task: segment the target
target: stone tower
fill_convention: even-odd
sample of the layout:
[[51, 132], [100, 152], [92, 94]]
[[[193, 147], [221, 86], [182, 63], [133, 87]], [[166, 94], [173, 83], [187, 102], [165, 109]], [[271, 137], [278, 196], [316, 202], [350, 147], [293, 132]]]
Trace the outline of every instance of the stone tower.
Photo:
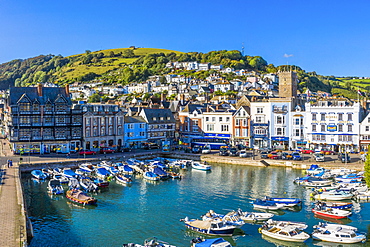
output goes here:
[[280, 72], [279, 73], [279, 97], [287, 98], [296, 97], [297, 95], [297, 86], [298, 82], [297, 75], [295, 72], [291, 71], [282, 71]]

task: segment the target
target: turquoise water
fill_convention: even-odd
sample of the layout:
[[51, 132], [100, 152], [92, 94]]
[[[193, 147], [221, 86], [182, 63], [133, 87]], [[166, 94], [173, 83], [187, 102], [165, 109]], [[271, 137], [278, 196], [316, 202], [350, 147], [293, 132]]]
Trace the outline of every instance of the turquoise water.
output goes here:
[[[179, 220], [186, 217], [193, 218], [198, 218], [211, 209], [218, 213], [226, 213], [231, 210], [240, 208], [244, 211], [253, 211], [251, 200], [265, 196], [288, 197], [297, 197], [303, 200], [302, 207], [292, 211], [285, 210], [278, 213], [273, 219], [282, 220], [303, 221], [309, 223], [309, 228], [305, 231], [311, 234], [313, 225], [323, 220], [315, 218], [311, 211], [311, 202], [308, 197], [310, 192], [292, 183], [293, 179], [302, 175], [302, 171], [282, 168], [265, 168], [230, 165], [214, 165], [211, 172], [191, 170], [185, 171], [183, 180], [170, 180], [158, 182], [149, 182], [139, 177], [135, 177], [132, 186], [128, 187], [112, 182], [109, 188], [94, 195], [98, 200], [98, 206], [84, 207], [71, 203], [63, 196], [50, 196], [47, 192], [47, 182], [39, 182], [32, 180], [29, 175], [23, 175], [22, 179], [29, 216], [33, 224], [35, 236], [29, 246], [120, 246], [124, 243], [132, 242], [142, 244], [145, 239], [155, 236], [159, 239], [181, 247], [190, 246], [190, 240], [200, 235], [187, 229]], [[278, 242], [272, 239], [265, 240], [258, 232], [259, 225], [247, 224], [241, 227], [242, 232], [231, 238], [225, 238], [235, 246], [340, 246], [336, 244], [329, 245], [309, 239], [305, 244], [292, 244], [288, 242]], [[355, 203], [352, 215], [349, 220], [343, 222], [358, 227], [361, 232], [368, 232], [370, 220], [370, 203]], [[364, 246], [367, 244], [357, 244], [349, 246]]]

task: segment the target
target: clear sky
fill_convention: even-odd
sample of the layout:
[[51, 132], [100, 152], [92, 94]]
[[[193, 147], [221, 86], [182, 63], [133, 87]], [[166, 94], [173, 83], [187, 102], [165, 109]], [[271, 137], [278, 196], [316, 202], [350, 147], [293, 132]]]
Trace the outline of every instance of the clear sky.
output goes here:
[[42, 54], [60, 54], [65, 56], [104, 49], [123, 48], [133, 45], [138, 47], [161, 48], [185, 52], [208, 52], [214, 50], [241, 50], [244, 42], [244, 55], [263, 56], [267, 62], [275, 65], [294, 64], [307, 71], [315, 71], [319, 74], [341, 76], [370, 76], [370, 0], [364, 0], [264, 0], [189, 0], [185, 1], [139, 0], [62, 0], [58, 1], [48, 0], [0, 0], [0, 64], [15, 59], [33, 57]]

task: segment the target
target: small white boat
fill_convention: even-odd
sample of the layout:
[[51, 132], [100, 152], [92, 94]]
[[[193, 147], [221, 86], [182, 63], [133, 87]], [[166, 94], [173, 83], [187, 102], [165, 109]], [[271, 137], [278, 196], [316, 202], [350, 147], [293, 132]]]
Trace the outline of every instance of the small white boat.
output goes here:
[[227, 225], [231, 225], [235, 226], [239, 228], [245, 224], [245, 223], [234, 210], [230, 212], [225, 215], [217, 214], [212, 210], [211, 210], [202, 216], [202, 220], [207, 221], [217, 220], [221, 220], [227, 224]]
[[98, 191], [99, 188], [98, 187], [90, 178], [82, 177], [84, 178], [80, 178], [80, 184], [83, 189], [88, 192], [94, 192]]
[[211, 165], [203, 164], [202, 164], [199, 162], [193, 161], [192, 164], [192, 168], [197, 170], [210, 171], [211, 169]]
[[275, 215], [271, 213], [267, 213], [249, 212], [244, 212], [240, 209], [239, 209], [235, 212], [237, 212], [240, 218], [241, 219], [245, 221], [250, 221], [254, 222], [259, 221], [264, 221], [269, 219], [273, 217]]
[[358, 233], [355, 231], [347, 228], [337, 227], [336, 229], [329, 227], [331, 228], [324, 228], [318, 227], [320, 228], [316, 228], [312, 234], [312, 239], [317, 240], [331, 242], [345, 244], [357, 243], [366, 241], [366, 236], [367, 235]]
[[343, 191], [324, 191], [326, 192], [317, 193], [313, 193], [313, 197], [318, 200], [330, 200], [334, 201], [345, 200], [350, 200], [354, 196], [352, 193], [348, 193]]
[[54, 174], [53, 177], [54, 179], [58, 179], [60, 182], [61, 183], [68, 183], [69, 181], [69, 179], [63, 175], [61, 174]]
[[159, 181], [160, 179], [160, 177], [154, 173], [150, 171], [146, 171], [145, 173], [144, 171], [143, 177], [148, 180], [153, 181]]
[[181, 221], [184, 221], [186, 227], [197, 232], [209, 235], [228, 236], [232, 236], [237, 226], [227, 224], [221, 220], [212, 220], [206, 221], [194, 219], [190, 220], [187, 217]]
[[130, 184], [132, 183], [132, 179], [126, 176], [118, 174], [116, 177], [116, 182], [121, 184], [128, 185], [126, 184]]
[[343, 210], [332, 208], [326, 208], [321, 209], [319, 208], [315, 208], [311, 210], [316, 215], [321, 216], [329, 218], [337, 219], [341, 219], [346, 218], [352, 214], [351, 211]]
[[64, 190], [59, 180], [57, 179], [51, 179], [48, 184], [48, 192], [51, 194], [56, 195], [63, 194], [64, 192]]
[[139, 244], [130, 243], [126, 244], [123, 244], [122, 247], [176, 247], [176, 246], [168, 244], [168, 243], [157, 239], [157, 238], [154, 237], [146, 240], [145, 240], [143, 245]]
[[296, 242], [303, 242], [310, 238], [310, 235], [293, 226], [289, 226], [281, 228], [280, 227], [272, 226], [264, 226], [259, 229], [261, 233], [269, 237], [285, 241]]
[[335, 176], [344, 175], [348, 174], [353, 173], [356, 171], [352, 169], [342, 168], [338, 168], [340, 169], [334, 169], [330, 171], [331, 174]]
[[268, 226], [275, 226], [281, 228], [287, 227], [288, 226], [292, 226], [301, 230], [303, 230], [307, 228], [308, 226], [307, 224], [302, 222], [284, 221], [279, 221], [270, 219], [265, 222]]
[[345, 229], [355, 231], [359, 230], [357, 228], [352, 226], [340, 224], [332, 224], [325, 222], [326, 223], [320, 222], [319, 223], [319, 224], [312, 227], [315, 229], [320, 229], [318, 228], [324, 229], [322, 228], [334, 230], [341, 228], [341, 229]]
[[255, 208], [271, 210], [276, 210], [280, 209], [284, 207], [284, 205], [266, 201], [265, 200], [257, 199], [253, 202], [254, 209]]

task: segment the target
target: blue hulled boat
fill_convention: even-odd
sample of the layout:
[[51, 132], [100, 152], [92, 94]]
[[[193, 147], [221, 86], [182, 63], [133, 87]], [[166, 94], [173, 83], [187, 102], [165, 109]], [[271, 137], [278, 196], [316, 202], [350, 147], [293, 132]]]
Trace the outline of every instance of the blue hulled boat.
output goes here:
[[41, 180], [43, 180], [47, 178], [47, 175], [43, 172], [40, 170], [33, 170], [31, 173], [34, 178]]
[[254, 208], [259, 208], [261, 209], [274, 210], [280, 209], [285, 206], [281, 204], [277, 204], [274, 202], [268, 201], [260, 199], [256, 199], [253, 203]]
[[63, 169], [63, 175], [68, 178], [78, 178], [79, 176], [79, 175], [75, 173], [72, 169], [68, 168], [64, 168], [66, 169]]
[[208, 239], [203, 239], [198, 237], [198, 238], [192, 240], [192, 247], [219, 247], [217, 246], [224, 247], [232, 247], [232, 245], [228, 242], [222, 238]]
[[160, 177], [154, 173], [149, 171], [145, 171], [143, 175], [145, 179], [153, 181], [157, 181], [160, 180]]
[[269, 202], [275, 203], [281, 205], [283, 205], [285, 207], [292, 207], [297, 205], [301, 203], [301, 200], [296, 198], [274, 198], [268, 197], [266, 196], [264, 200], [264, 201]]
[[199, 220], [195, 219], [189, 220], [187, 217], [181, 221], [184, 221], [186, 227], [190, 229], [198, 232], [204, 234], [211, 235], [228, 236], [232, 236], [234, 232], [234, 231], [237, 227], [233, 225], [229, 225], [224, 222], [223, 221], [218, 219], [208, 221]]

